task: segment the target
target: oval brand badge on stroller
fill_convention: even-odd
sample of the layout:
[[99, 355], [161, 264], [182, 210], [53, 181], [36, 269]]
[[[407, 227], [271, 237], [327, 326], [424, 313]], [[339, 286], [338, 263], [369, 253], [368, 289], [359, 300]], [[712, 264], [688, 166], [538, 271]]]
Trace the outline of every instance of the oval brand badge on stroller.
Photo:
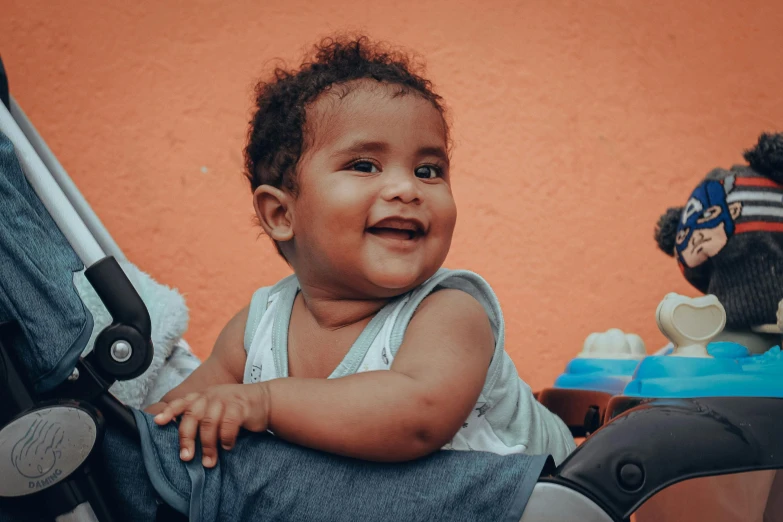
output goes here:
[[52, 405], [29, 411], [9, 424], [0, 431], [0, 497], [15, 497], [22, 496], [46, 489], [68, 477], [84, 463], [90, 455], [98, 438], [99, 425], [95, 416], [84, 408], [71, 404], [67, 405]]

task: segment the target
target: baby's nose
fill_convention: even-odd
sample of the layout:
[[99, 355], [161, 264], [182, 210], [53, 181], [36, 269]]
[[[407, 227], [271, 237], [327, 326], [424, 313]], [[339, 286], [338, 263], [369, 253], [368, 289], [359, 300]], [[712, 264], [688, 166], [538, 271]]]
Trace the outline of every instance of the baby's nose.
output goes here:
[[422, 195], [421, 193], [420, 182], [415, 176], [413, 172], [406, 172], [401, 169], [397, 169], [394, 171], [386, 172], [385, 184], [382, 195], [385, 200], [389, 201], [398, 200], [404, 203], [420, 203]]

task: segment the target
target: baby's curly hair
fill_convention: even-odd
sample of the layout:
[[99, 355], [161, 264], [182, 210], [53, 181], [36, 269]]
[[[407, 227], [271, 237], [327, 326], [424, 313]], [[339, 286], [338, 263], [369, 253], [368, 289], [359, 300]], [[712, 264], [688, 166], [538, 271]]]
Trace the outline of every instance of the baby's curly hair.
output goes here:
[[255, 112], [251, 121], [245, 151], [245, 174], [253, 191], [262, 185], [270, 185], [297, 194], [296, 167], [311, 138], [306, 135], [306, 110], [309, 104], [334, 86], [362, 79], [370, 79], [389, 85], [399, 86], [402, 93], [413, 92], [428, 100], [444, 117], [445, 111], [439, 96], [433, 92], [431, 83], [418, 74], [410, 58], [401, 52], [390, 50], [384, 45], [371, 42], [367, 36], [348, 37], [340, 36], [326, 38], [314, 46], [312, 57], [307, 57], [296, 71], [279, 67], [275, 69], [270, 80], [261, 82], [256, 86]]

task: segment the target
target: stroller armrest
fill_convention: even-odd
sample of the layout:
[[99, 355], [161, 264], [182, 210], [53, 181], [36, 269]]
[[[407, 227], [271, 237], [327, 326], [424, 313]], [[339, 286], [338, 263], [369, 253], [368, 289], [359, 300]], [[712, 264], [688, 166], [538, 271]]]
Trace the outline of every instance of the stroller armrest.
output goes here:
[[147, 307], [114, 257], [108, 256], [85, 269], [85, 276], [94, 289], [110, 314], [114, 322], [103, 330], [96, 339], [93, 351], [87, 358], [95, 363], [104, 377], [126, 380], [138, 377], [148, 368], [153, 358], [154, 352], [151, 339], [151, 320]]
[[716, 397], [689, 399], [652, 399], [641, 403], [637, 400], [630, 409], [610, 420], [583, 443], [555, 472], [549, 480], [579, 491], [593, 499], [617, 520], [624, 520], [654, 494], [675, 483], [692, 478], [759, 470], [783, 468], [783, 399], [746, 397]]
[[151, 336], [151, 320], [146, 306], [115, 258], [109, 256], [88, 267], [85, 271], [85, 276], [93, 287], [115, 322], [134, 327], [147, 341]]

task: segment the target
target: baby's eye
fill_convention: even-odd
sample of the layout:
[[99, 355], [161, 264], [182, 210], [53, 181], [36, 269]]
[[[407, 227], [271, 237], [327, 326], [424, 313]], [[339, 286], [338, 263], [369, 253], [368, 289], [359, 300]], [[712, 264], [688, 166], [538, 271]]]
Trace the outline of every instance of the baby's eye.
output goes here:
[[377, 168], [372, 162], [368, 161], [359, 161], [352, 164], [350, 168], [357, 171], [369, 173], [375, 173], [380, 171]]
[[439, 167], [432, 165], [423, 165], [415, 168], [415, 175], [420, 178], [427, 179], [431, 179], [436, 178], [442, 176], [442, 171]]

